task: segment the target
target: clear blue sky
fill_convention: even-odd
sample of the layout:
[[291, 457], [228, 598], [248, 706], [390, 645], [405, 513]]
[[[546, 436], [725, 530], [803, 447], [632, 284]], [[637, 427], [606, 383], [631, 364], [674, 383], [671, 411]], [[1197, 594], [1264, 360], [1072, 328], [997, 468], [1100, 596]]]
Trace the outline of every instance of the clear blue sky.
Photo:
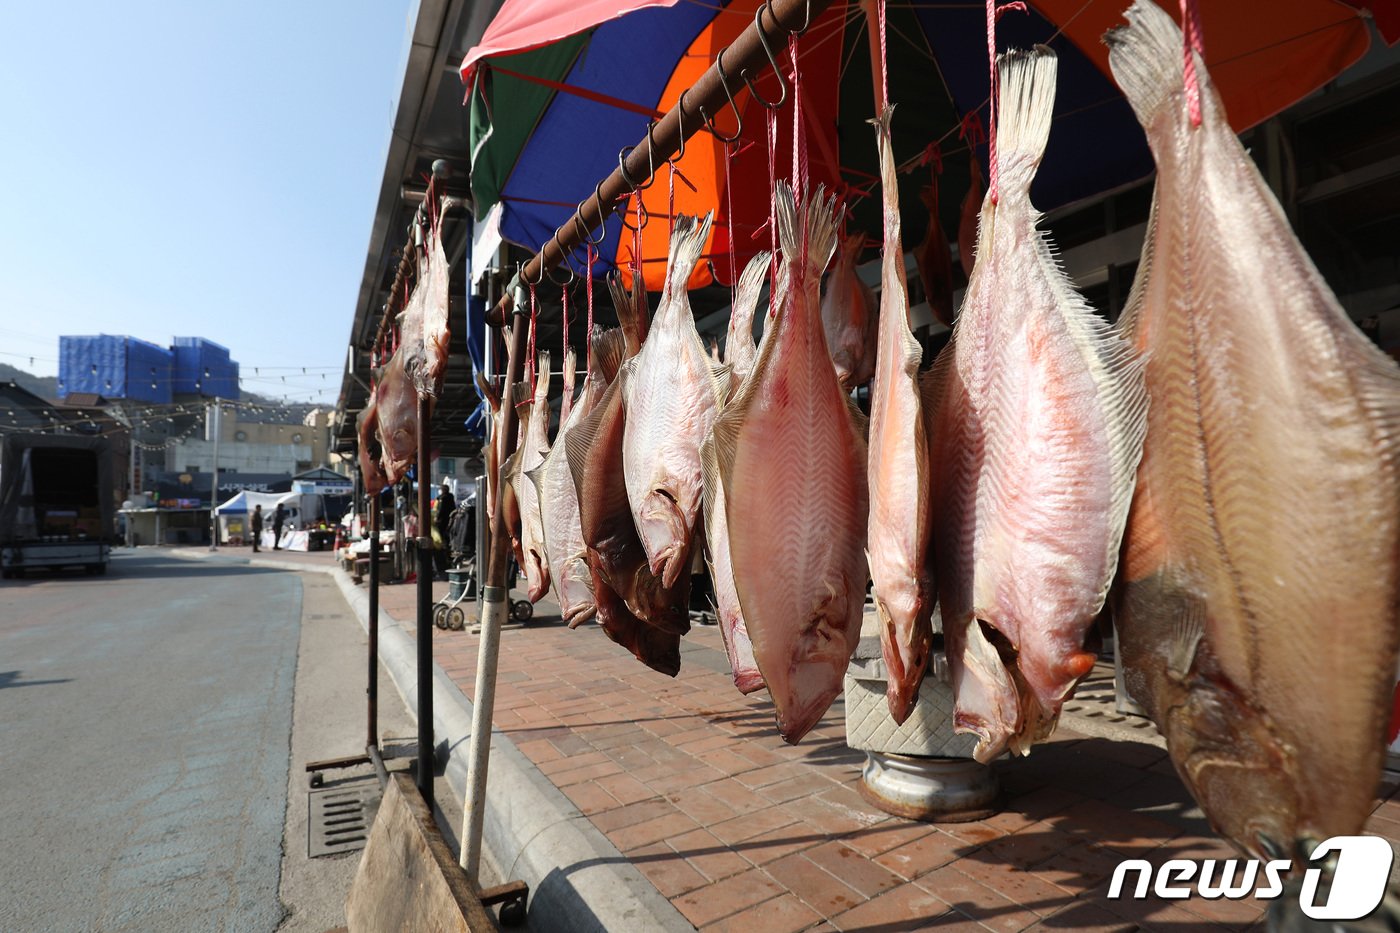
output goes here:
[[[228, 347], [242, 366], [246, 390], [335, 403], [402, 71], [412, 0], [239, 0], [235, 2], [76, 2], [11, 2], [0, 13], [0, 335], [0, 360], [43, 375], [55, 374], [59, 334], [127, 333], [165, 346], [176, 335], [204, 336]], [[305, 367], [313, 376], [261, 382], [253, 367]]]

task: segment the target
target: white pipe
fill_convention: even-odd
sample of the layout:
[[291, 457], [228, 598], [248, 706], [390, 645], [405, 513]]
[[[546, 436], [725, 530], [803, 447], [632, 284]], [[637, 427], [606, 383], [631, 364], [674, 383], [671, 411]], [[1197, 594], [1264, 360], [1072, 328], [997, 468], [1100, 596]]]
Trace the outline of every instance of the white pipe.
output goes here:
[[[462, 845], [460, 863], [474, 883], [479, 883], [480, 858], [485, 809], [491, 731], [501, 626], [509, 610], [508, 588], [483, 587], [485, 594], [483, 607], [475, 687], [472, 698], [473, 722], [468, 754], [467, 786], [463, 810]], [[483, 566], [482, 555], [478, 555], [478, 567]], [[483, 509], [479, 498], [478, 511]]]

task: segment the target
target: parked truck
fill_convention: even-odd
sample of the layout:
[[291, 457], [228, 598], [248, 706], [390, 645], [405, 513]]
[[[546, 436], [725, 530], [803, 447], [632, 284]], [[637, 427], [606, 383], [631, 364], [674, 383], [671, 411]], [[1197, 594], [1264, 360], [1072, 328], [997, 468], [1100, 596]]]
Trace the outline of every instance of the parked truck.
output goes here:
[[29, 569], [82, 567], [90, 574], [105, 574], [114, 532], [114, 463], [111, 445], [106, 437], [13, 432], [0, 438], [0, 574], [5, 578], [24, 575]]

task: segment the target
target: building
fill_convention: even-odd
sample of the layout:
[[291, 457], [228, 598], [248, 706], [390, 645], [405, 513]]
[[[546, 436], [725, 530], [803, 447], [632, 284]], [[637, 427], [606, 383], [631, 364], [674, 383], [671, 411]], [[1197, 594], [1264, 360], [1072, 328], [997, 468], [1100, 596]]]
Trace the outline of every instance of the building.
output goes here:
[[[271, 423], [249, 420], [237, 405], [224, 406], [219, 419], [218, 467], [220, 472], [296, 474], [328, 464], [329, 450], [328, 412], [319, 408], [309, 412], [301, 424]], [[169, 472], [208, 473], [214, 462], [213, 436], [206, 423], [203, 436], [191, 436], [168, 444], [165, 450], [164, 469]]]

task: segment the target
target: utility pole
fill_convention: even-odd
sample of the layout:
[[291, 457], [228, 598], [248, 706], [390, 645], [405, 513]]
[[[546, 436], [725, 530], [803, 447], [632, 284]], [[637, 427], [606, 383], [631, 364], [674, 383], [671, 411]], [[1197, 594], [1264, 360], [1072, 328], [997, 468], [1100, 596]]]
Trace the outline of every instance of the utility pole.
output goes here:
[[213, 438], [211, 473], [211, 506], [210, 510], [211, 532], [210, 551], [216, 550], [218, 545], [218, 537], [217, 516], [215, 510], [218, 504], [218, 455], [220, 428], [220, 401], [216, 395], [212, 406], [210, 422]]

